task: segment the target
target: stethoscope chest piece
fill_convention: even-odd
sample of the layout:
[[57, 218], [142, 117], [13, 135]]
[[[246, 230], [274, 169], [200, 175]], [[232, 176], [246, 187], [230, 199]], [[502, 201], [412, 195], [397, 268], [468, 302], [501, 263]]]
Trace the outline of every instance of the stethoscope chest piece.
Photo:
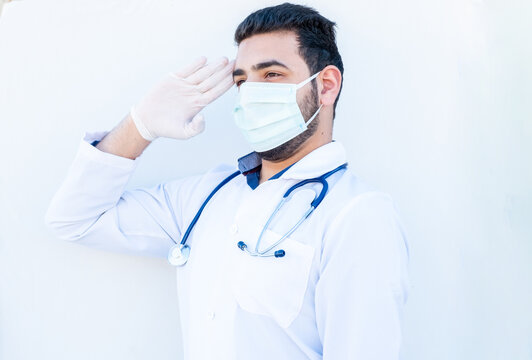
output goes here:
[[168, 254], [168, 261], [171, 265], [178, 266], [182, 266], [186, 264], [188, 260], [190, 252], [190, 247], [187, 245], [177, 244], [173, 246], [172, 246]]

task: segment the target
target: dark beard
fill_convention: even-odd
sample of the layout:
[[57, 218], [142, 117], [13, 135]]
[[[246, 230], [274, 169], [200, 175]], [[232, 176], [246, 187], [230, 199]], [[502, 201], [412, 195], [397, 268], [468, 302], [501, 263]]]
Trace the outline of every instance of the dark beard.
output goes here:
[[[280, 162], [292, 156], [302, 145], [308, 139], [316, 132], [319, 124], [319, 113], [314, 120], [309, 124], [306, 130], [292, 139], [270, 150], [256, 153], [264, 160], [275, 162]], [[311, 83], [312, 89], [310, 93], [303, 99], [303, 103], [300, 108], [304, 119], [306, 122], [317, 111], [319, 107], [318, 103], [319, 99], [318, 98], [316, 83], [314, 79]]]

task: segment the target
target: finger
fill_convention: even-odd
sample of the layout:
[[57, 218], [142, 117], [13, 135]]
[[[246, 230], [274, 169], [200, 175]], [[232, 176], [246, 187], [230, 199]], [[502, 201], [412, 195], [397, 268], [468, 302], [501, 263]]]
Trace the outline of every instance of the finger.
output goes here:
[[224, 68], [228, 61], [225, 57], [218, 59], [210, 64], [206, 65], [184, 79], [190, 84], [196, 85], [200, 83], [209, 77], [214, 73]]
[[214, 73], [213, 75], [206, 79], [198, 85], [198, 89], [203, 93], [206, 92], [216, 86], [220, 82], [224, 80], [228, 75], [232, 76], [232, 72], [234, 67], [234, 60], [227, 64], [224, 68], [219, 71]]
[[189, 138], [194, 136], [204, 131], [205, 127], [205, 123], [203, 114], [199, 113], [194, 116], [191, 121], [185, 124], [184, 129], [184, 134], [186, 138]]
[[185, 78], [194, 73], [205, 65], [207, 58], [203, 56], [201, 56], [197, 58], [191, 63], [185, 67], [179, 70], [172, 73], [171, 74], [176, 77], [179, 78]]
[[216, 86], [204, 93], [203, 92], [202, 98], [203, 102], [207, 104], [210, 103], [215, 100], [229, 89], [234, 83], [233, 79], [232, 74], [231, 74], [218, 83]]

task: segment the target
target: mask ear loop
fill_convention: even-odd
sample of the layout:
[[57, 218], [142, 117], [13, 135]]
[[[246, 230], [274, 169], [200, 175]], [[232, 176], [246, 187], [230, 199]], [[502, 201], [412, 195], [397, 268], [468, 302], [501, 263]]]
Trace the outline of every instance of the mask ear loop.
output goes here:
[[[319, 71], [307, 79], [300, 83], [296, 86], [296, 89], [298, 89], [305, 85], [311, 81], [318, 76], [318, 74], [322, 71]], [[310, 119], [306, 122], [305, 121], [305, 126], [308, 126], [312, 120], [314, 120], [316, 116], [317, 116], [323, 105], [321, 103], [318, 109]]]
[[317, 116], [323, 105], [324, 104], [320, 104], [319, 108], [318, 109], [314, 114], [305, 124], [305, 126], [309, 126], [307, 125]]
[[[296, 89], [298, 89], [302, 87], [311, 81], [318, 76], [318, 74], [322, 71], [319, 71], [307, 79], [298, 84], [297, 83]], [[310, 119], [306, 122], [305, 121], [305, 126], [309, 126], [308, 125], [318, 114], [321, 109], [323, 104], [320, 104], [320, 106], [318, 109]]]
[[297, 83], [296, 89], [298, 89], [302, 87], [314, 79], [321, 71], [319, 71], [307, 79], [303, 81], [298, 84]]

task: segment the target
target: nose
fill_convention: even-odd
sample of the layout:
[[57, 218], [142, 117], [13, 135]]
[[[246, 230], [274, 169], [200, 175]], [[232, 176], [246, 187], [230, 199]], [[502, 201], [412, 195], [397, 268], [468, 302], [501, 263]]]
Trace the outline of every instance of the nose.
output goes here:
[[246, 81], [253, 82], [259, 82], [264, 81], [261, 77], [260, 75], [256, 74], [249, 74], [247, 78], [246, 77]]

